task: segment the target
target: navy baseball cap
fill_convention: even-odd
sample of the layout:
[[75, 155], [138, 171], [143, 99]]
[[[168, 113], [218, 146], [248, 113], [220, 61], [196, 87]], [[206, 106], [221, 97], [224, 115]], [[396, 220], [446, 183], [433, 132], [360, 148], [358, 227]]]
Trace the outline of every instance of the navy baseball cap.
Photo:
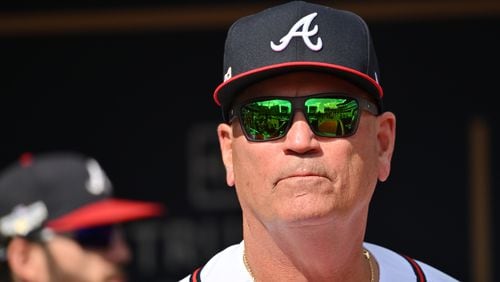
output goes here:
[[109, 179], [96, 160], [75, 152], [62, 151], [33, 155], [25, 155], [0, 173], [0, 238], [7, 239], [16, 236], [28, 236], [36, 232], [47, 229], [56, 232], [68, 232], [86, 228], [115, 224], [137, 219], [159, 216], [164, 213], [164, 206], [158, 203], [126, 199], [120, 199], [112, 196], [112, 185]]
[[380, 84], [380, 76], [378, 64], [372, 39], [367, 25], [363, 19], [354, 13], [325, 6], [301, 1], [293, 1], [288, 3], [272, 7], [255, 14], [241, 18], [231, 25], [226, 38], [224, 53], [223, 74], [224, 80], [215, 90], [213, 96], [215, 101], [222, 109], [224, 121], [228, 121], [228, 113], [235, 95], [240, 91], [251, 84], [273, 76], [289, 72], [306, 70], [331, 73], [353, 83], [373, 96], [378, 105], [380, 111], [382, 111], [382, 104], [383, 90]]

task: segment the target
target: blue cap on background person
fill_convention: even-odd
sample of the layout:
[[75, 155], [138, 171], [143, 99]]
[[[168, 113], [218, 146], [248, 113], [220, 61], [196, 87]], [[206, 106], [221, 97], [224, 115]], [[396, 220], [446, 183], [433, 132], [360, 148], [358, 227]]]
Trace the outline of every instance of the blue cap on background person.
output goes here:
[[70, 232], [75, 230], [116, 224], [139, 219], [159, 216], [163, 214], [165, 210], [163, 205], [158, 203], [116, 198], [112, 196], [112, 184], [106, 174], [95, 159], [75, 152], [64, 151], [46, 153], [32, 156], [26, 155], [0, 172], [0, 244], [15, 236], [27, 237], [42, 234], [47, 231], [54, 232]]

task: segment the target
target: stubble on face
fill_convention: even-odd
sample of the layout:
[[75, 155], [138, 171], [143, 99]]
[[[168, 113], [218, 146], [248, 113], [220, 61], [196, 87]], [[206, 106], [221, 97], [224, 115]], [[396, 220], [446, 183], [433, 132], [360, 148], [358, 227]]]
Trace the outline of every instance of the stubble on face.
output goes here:
[[[235, 123], [232, 130], [237, 132], [233, 146], [233, 159], [236, 185], [240, 200], [264, 221], [283, 221], [293, 224], [314, 224], [330, 220], [337, 215], [352, 212], [360, 197], [364, 197], [359, 178], [365, 173], [363, 157], [359, 154], [357, 146], [364, 146], [359, 133], [349, 138], [326, 138], [316, 137], [317, 147], [302, 153], [292, 152], [286, 147], [287, 137], [274, 141], [257, 143], [247, 141], [241, 133], [240, 125]], [[278, 96], [302, 96], [326, 92], [340, 92], [363, 95], [357, 87], [330, 75], [314, 73], [294, 73], [269, 80], [252, 86], [243, 93], [240, 99], [247, 99], [252, 97], [273, 95]]]
[[44, 248], [47, 260], [48, 272], [50, 277], [49, 282], [127, 282], [127, 277], [122, 265], [108, 261], [101, 255], [102, 251], [94, 250], [88, 250], [80, 246], [73, 240], [62, 236], [58, 236], [53, 242], [48, 242]]

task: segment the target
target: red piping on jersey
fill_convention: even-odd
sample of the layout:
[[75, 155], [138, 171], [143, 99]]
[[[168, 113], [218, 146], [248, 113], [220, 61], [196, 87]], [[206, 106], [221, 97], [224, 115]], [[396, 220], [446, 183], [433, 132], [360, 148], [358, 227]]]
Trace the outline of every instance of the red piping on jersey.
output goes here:
[[201, 271], [201, 267], [200, 267], [198, 268], [192, 273], [190, 281], [193, 282], [200, 282], [201, 280], [202, 279], [198, 280], [199, 275], [200, 276], [199, 272]]
[[423, 272], [423, 271], [416, 261], [413, 259], [405, 255], [402, 255], [410, 264], [412, 267], [417, 277], [417, 281], [422, 282], [426, 282], [426, 278], [424, 273]]

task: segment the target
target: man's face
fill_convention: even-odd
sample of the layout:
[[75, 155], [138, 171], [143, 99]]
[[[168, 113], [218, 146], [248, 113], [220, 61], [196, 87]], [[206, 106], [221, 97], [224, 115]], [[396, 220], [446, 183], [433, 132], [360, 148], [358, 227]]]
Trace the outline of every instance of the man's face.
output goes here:
[[121, 282], [126, 280], [122, 267], [130, 261], [130, 252], [120, 231], [116, 230], [112, 235], [110, 243], [107, 247], [95, 247], [83, 246], [74, 239], [65, 235], [56, 235], [46, 242], [38, 243], [31, 243], [37, 246], [31, 249], [33, 253], [31, 257], [34, 263], [29, 266], [38, 269], [38, 273], [35, 280], [26, 280], [26, 281], [49, 282]]
[[[317, 137], [311, 130], [302, 112], [298, 111], [294, 115], [293, 122], [286, 136], [278, 140], [263, 142], [251, 142], [246, 139], [236, 118], [231, 125], [220, 125], [218, 130], [223, 158], [227, 173], [227, 181], [230, 186], [235, 185], [238, 197], [244, 214], [265, 223], [275, 223], [291, 225], [308, 225], [321, 224], [336, 218], [345, 218], [361, 210], [366, 211], [378, 178], [384, 181], [388, 173], [387, 163], [387, 159], [381, 161], [380, 124], [387, 120], [385, 113], [378, 117], [363, 111], [356, 134], [350, 137], [342, 138]], [[367, 98], [368, 94], [346, 81], [328, 74], [305, 72], [282, 75], [254, 84], [238, 95], [236, 102], [262, 96], [304, 96], [328, 92], [340, 92]], [[393, 141], [393, 132], [388, 132], [384, 138], [389, 138], [389, 144]], [[388, 118], [394, 122], [392, 114]], [[388, 158], [392, 153], [392, 145]]]

